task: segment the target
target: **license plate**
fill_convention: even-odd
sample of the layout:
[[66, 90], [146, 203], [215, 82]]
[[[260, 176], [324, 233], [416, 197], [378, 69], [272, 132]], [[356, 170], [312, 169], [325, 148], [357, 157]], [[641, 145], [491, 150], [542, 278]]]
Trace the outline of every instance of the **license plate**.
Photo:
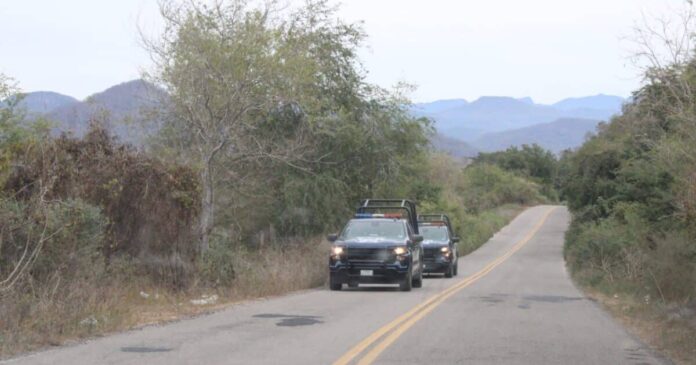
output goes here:
[[363, 276], [373, 276], [373, 270], [360, 270], [360, 275]]

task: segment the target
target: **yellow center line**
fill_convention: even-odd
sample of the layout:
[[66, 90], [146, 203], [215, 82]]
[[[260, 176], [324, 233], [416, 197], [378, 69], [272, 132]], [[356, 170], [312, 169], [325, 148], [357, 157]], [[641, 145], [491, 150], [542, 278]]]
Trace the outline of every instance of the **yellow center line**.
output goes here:
[[362, 341], [352, 348], [334, 363], [334, 365], [344, 365], [348, 364], [359, 355], [385, 335], [390, 334], [370, 350], [358, 363], [360, 365], [369, 365], [385, 350], [404, 333], [417, 322], [454, 294], [477, 281], [486, 275], [496, 267], [505, 261], [532, 239], [551, 214], [555, 208], [550, 208], [542, 218], [526, 236], [512, 247], [504, 254], [491, 262], [478, 272], [470, 276], [463, 279], [458, 283], [453, 285], [423, 302], [371, 334]]

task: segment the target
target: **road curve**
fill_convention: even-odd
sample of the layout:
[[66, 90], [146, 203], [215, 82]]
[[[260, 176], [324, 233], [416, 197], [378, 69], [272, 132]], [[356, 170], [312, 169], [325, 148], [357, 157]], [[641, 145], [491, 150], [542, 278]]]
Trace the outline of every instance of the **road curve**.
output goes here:
[[574, 287], [567, 274], [562, 256], [563, 237], [569, 223], [569, 214], [564, 207], [539, 206], [526, 210], [477, 251], [460, 259], [459, 276], [453, 279], [436, 278], [426, 279], [423, 288], [404, 293], [395, 288], [373, 287], [332, 292], [326, 289], [311, 290], [273, 299], [247, 302], [213, 314], [165, 325], [127, 332], [72, 346], [37, 353], [3, 362], [9, 364], [357, 364], [660, 364], [667, 363], [629, 335], [604, 312]]

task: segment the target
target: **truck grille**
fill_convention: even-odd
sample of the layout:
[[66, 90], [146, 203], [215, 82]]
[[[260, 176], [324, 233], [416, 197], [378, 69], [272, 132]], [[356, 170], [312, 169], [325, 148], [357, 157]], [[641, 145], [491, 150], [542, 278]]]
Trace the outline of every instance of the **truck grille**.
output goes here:
[[424, 258], [427, 259], [433, 259], [439, 254], [440, 250], [440, 248], [428, 248], [424, 249]]
[[363, 261], [379, 262], [392, 261], [396, 259], [392, 251], [384, 248], [347, 248], [347, 259], [352, 262], [365, 262]]

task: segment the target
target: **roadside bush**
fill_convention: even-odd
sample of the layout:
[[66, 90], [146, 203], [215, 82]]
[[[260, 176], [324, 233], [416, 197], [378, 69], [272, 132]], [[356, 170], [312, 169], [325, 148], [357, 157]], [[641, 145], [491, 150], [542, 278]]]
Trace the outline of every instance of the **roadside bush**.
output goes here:
[[321, 286], [327, 280], [326, 263], [329, 247], [322, 237], [300, 238], [293, 239], [285, 238], [261, 247], [251, 248], [216, 235], [210, 250], [200, 257], [199, 286], [204, 287], [213, 286], [230, 296], [241, 297], [251, 297], [281, 294], [290, 291]]
[[107, 221], [99, 208], [79, 200], [43, 202], [38, 199], [28, 201], [0, 199], [0, 275], [3, 279], [0, 289], [0, 351], [4, 354], [20, 351], [27, 347], [58, 343], [61, 336], [68, 333], [80, 336], [91, 334], [100, 329], [107, 330], [119, 320], [114, 315], [126, 309], [115, 306], [111, 283], [115, 274], [107, 269], [102, 251], [106, 233]]
[[420, 212], [443, 212], [448, 214], [460, 239], [459, 253], [463, 255], [470, 253], [482, 245], [519, 213], [521, 207], [546, 202], [546, 198], [540, 194], [539, 185], [494, 165], [483, 163], [467, 164], [444, 154], [432, 154], [425, 165], [428, 169], [428, 178], [427, 183], [431, 188], [427, 198], [418, 202]]
[[686, 298], [692, 302], [696, 301], [696, 239], [684, 232], [670, 232], [655, 242], [655, 248], [651, 253], [646, 263], [649, 276], [648, 282], [653, 284], [655, 293], [660, 295], [662, 301], [682, 301]]
[[651, 223], [638, 215], [641, 208], [639, 204], [620, 204], [612, 217], [595, 222], [582, 222], [575, 219], [566, 235], [565, 256], [570, 268], [581, 280], [604, 289], [614, 291], [622, 291], [640, 295], [647, 295], [667, 301], [672, 301], [696, 297], [696, 246], [692, 237], [684, 231], [670, 232], [666, 234], [654, 229]]
[[[34, 282], [43, 283], [53, 280], [72, 280], [81, 275], [95, 276], [103, 272], [104, 260], [102, 250], [107, 222], [98, 208], [78, 200], [44, 203], [35, 200], [26, 202], [9, 199], [0, 201], [0, 269], [3, 278], [18, 278], [18, 283], [27, 278]], [[16, 268], [24, 272], [12, 275]]]
[[538, 185], [522, 178], [505, 171], [495, 165], [483, 164], [475, 164], [466, 168], [456, 190], [463, 198], [463, 203], [467, 211], [474, 214], [480, 212], [507, 204], [529, 205], [547, 201], [540, 193]]
[[466, 214], [460, 218], [461, 223], [458, 225], [460, 241], [458, 248], [460, 255], [465, 255], [475, 250], [485, 243], [498, 231], [513, 219], [521, 209], [514, 206], [506, 206], [482, 212], [478, 214]]
[[107, 258], [117, 254], [126, 254], [137, 259], [142, 268], [153, 277], [177, 286], [182, 285], [191, 269], [196, 255], [196, 243], [195, 230], [199, 195], [197, 177], [191, 168], [174, 165], [168, 165], [144, 155], [127, 146], [119, 144], [96, 124], [82, 140], [63, 136], [57, 139], [49, 139], [33, 148], [27, 149], [16, 157], [17, 166], [8, 179], [3, 190], [8, 196], [15, 196], [23, 202], [39, 198], [54, 201], [68, 201], [72, 199], [80, 199], [99, 208], [108, 221], [101, 250]]
[[503, 151], [488, 153], [480, 153], [475, 159], [475, 163], [480, 164], [489, 164], [497, 166], [504, 170], [534, 182], [540, 185], [539, 192], [551, 201], [558, 201], [557, 185], [559, 166], [557, 157], [550, 151], [544, 149], [538, 145], [534, 144], [520, 147], [513, 146]]

